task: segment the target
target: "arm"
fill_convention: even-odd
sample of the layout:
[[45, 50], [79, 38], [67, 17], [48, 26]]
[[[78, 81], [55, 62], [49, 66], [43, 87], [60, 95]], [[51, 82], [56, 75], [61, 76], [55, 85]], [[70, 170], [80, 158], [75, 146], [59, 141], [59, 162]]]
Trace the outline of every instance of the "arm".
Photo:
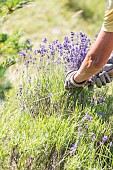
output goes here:
[[108, 0], [106, 9], [103, 23], [102, 28], [96, 41], [94, 45], [89, 52], [86, 57], [80, 68], [77, 73], [74, 77], [74, 80], [78, 83], [88, 79], [89, 78], [93, 75], [99, 72], [104, 65], [106, 64], [109, 57], [113, 49], [113, 0]]
[[91, 49], [88, 53], [80, 68], [76, 74], [74, 76], [74, 81], [78, 83], [82, 82], [88, 79], [93, 75], [99, 72], [104, 65], [106, 64], [109, 57], [113, 49], [113, 32], [106, 32], [101, 30], [99, 34], [95, 43]]
[[[113, 60], [111, 63], [108, 59], [113, 49], [113, 0], [108, 0], [107, 7], [104, 18], [104, 22], [103, 23], [102, 28], [98, 36], [96, 41], [93, 46], [88, 53], [86, 57], [78, 71], [72, 70], [71, 72], [67, 73], [64, 85], [65, 89], [69, 90], [72, 89], [86, 85], [88, 83], [87, 80], [92, 77], [93, 77], [94, 81], [93, 83], [94, 83], [98, 86], [96, 87], [101, 87], [106, 84], [111, 82], [112, 79], [110, 77], [111, 74], [113, 78]], [[110, 70], [111, 72], [111, 73], [109, 72]], [[98, 76], [97, 74], [98, 72]], [[113, 59], [113, 56], [112, 57]]]

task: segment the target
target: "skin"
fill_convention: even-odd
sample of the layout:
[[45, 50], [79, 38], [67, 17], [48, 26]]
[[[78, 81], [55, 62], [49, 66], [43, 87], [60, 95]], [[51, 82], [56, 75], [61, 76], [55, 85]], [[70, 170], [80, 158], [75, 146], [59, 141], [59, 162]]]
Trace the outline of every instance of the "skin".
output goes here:
[[101, 30], [98, 36], [96, 41], [88, 53], [80, 68], [76, 74], [74, 76], [74, 81], [78, 83], [80, 83], [84, 81], [89, 79], [92, 76], [99, 72], [102, 68], [107, 62], [110, 55], [113, 50], [113, 32], [105, 32], [102, 30]]

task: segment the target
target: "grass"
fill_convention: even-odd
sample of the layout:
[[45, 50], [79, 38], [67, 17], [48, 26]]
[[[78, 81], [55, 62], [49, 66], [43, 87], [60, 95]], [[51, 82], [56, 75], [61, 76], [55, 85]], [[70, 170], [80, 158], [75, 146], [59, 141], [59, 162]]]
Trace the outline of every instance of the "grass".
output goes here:
[[[1, 159], [0, 168], [3, 169], [37, 169], [42, 170], [49, 169], [47, 170], [53, 169], [57, 170], [62, 169], [70, 170], [79, 169], [102, 169], [103, 166], [106, 169], [112, 169], [112, 146], [110, 146], [112, 139], [112, 115], [111, 117], [113, 105], [109, 103], [112, 99], [112, 95], [108, 95], [105, 103], [96, 105], [96, 103], [94, 107], [89, 106], [82, 108], [79, 104], [75, 109], [71, 110], [67, 110], [62, 108], [58, 108], [57, 112], [51, 109], [49, 113], [44, 114], [44, 109], [39, 112], [37, 116], [35, 114], [35, 118], [31, 112], [22, 112], [19, 108], [18, 102], [12, 98], [4, 104], [3, 109], [1, 113], [0, 126], [0, 138], [1, 136], [0, 145], [0, 155]], [[75, 150], [74, 155], [70, 154], [70, 146], [79, 140], [78, 148]], [[103, 136], [108, 136], [107, 142], [101, 144]], [[83, 118], [87, 115], [89, 115], [92, 117], [91, 121]], [[97, 114], [99, 111], [106, 112], [106, 114], [102, 116]], [[96, 139], [92, 140], [92, 136], [93, 132], [95, 134], [95, 138]], [[58, 96], [53, 100], [57, 100], [62, 96]], [[72, 97], [69, 101], [73, 101], [73, 95]], [[95, 93], [99, 94], [99, 91], [95, 92]], [[84, 100], [87, 99], [85, 96]], [[13, 94], [14, 97], [14, 91]], [[65, 98], [66, 101], [66, 95]]]
[[[86, 88], [80, 89], [69, 95], [70, 94], [63, 89], [63, 81], [64, 77], [62, 65], [60, 65], [60, 69], [53, 63], [47, 73], [42, 69], [36, 72], [35, 71], [35, 65], [37, 65], [39, 61], [37, 56], [37, 64], [30, 63], [27, 69], [23, 62], [21, 69], [15, 73], [20, 75], [19, 86], [15, 87], [8, 95], [8, 99], [1, 107], [0, 132], [0, 145], [1, 169], [26, 169], [49, 170], [53, 169], [58, 170], [63, 169], [67, 170], [84, 169], [112, 169], [112, 148], [113, 150], [112, 141], [112, 122], [113, 118], [112, 114], [113, 106], [110, 101], [113, 100], [112, 91], [108, 91], [108, 87], [104, 87], [101, 89], [94, 88], [94, 90], [90, 91]], [[41, 87], [36, 90], [37, 81], [41, 83]], [[70, 149], [74, 143], [78, 143], [76, 147], [71, 151]], [[107, 141], [103, 143], [102, 138], [107, 135]], [[61, 75], [61, 79], [58, 79], [57, 75]], [[31, 84], [28, 80], [31, 75]], [[20, 87], [22, 87], [22, 95], [21, 92]], [[28, 59], [26, 57], [25, 63]], [[92, 99], [96, 99], [93, 102]]]
[[[91, 1], [87, 0], [85, 2], [82, 0], [80, 4], [76, 1], [72, 1], [64, 0], [63, 1], [57, 0], [52, 1], [52, 0], [45, 1], [45, 0], [40, 1], [40, 0], [36, 3], [19, 10], [12, 14], [12, 15], [7, 21], [2, 28], [1, 31], [10, 32], [10, 34], [13, 30], [18, 29], [24, 30], [26, 34], [25, 37], [30, 38], [36, 46], [40, 40], [41, 42], [42, 37], [46, 37], [50, 40], [58, 39], [61, 40], [65, 35], [69, 35], [71, 31], [77, 32], [81, 30], [82, 31], [84, 32], [93, 40], [96, 33], [98, 33], [101, 27], [104, 13], [105, 5], [105, 1], [102, 2], [98, 4], [98, 1], [96, 0], [92, 3]], [[83, 10], [83, 13], [87, 13], [85, 12], [91, 9], [93, 16], [94, 21], [93, 19], [92, 21], [92, 15], [90, 20], [89, 21], [85, 18], [76, 10]], [[69, 5], [74, 7], [70, 9]], [[76, 9], [75, 8], [76, 6], [80, 7]], [[97, 9], [95, 12], [95, 8]], [[86, 8], [87, 5], [87, 10]]]
[[[47, 71], [47, 65], [45, 65], [45, 69], [36, 71], [35, 66], [39, 64], [34, 65], [30, 64], [27, 70], [23, 62], [21, 61], [14, 67], [9, 70], [10, 76], [15, 79], [13, 83], [14, 87], [6, 96], [6, 102], [1, 103], [0, 114], [0, 170], [7, 170], [13, 169], [18, 170], [83, 170], [113, 170], [113, 164], [112, 158], [113, 150], [113, 135], [112, 131], [113, 127], [112, 123], [113, 119], [112, 113], [113, 111], [113, 105], [111, 101], [113, 100], [112, 91], [112, 84], [109, 85], [100, 89], [94, 88], [94, 90], [90, 91], [86, 88], [81, 89], [71, 94], [65, 91], [63, 85], [64, 75], [63, 65], [58, 66], [52, 63], [49, 71]], [[35, 44], [36, 49], [43, 37], [47, 37], [51, 41], [57, 39], [60, 41], [72, 31], [79, 31], [81, 28], [93, 39], [94, 34], [100, 29], [101, 22], [95, 26], [89, 19], [87, 20], [82, 16], [77, 16], [71, 9], [67, 10], [68, 6], [62, 1], [54, 0], [56, 1], [38, 1], [36, 5], [22, 9], [13, 14], [9, 20], [5, 24], [3, 28], [4, 32], [8, 27], [8, 32], [21, 27], [23, 29], [27, 32], [26, 37], [30, 38]], [[37, 91], [35, 91], [37, 82], [41, 84]], [[103, 137], [107, 137], [107, 141], [103, 142]], [[79, 7], [80, 9], [84, 7], [84, 5]], [[39, 57], [37, 57], [37, 62], [39, 62]], [[36, 57], [33, 53], [32, 57]], [[72, 146], [75, 142], [76, 146]], [[22, 95], [21, 92], [21, 86], [22, 88]]]

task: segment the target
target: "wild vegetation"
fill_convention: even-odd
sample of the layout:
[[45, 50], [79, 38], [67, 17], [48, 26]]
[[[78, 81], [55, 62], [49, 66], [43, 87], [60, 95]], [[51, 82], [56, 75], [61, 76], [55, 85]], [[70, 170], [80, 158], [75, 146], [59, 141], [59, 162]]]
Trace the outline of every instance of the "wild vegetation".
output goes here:
[[[21, 49], [27, 47], [28, 45], [27, 41], [21, 42], [20, 43], [20, 38], [23, 34], [23, 32], [18, 30], [13, 32], [12, 35], [8, 35], [8, 33], [1, 32], [0, 35], [0, 70], [0, 99], [4, 99], [5, 95], [4, 96], [5, 91], [6, 91], [11, 88], [11, 82], [5, 78], [5, 74], [7, 70], [11, 65], [15, 64], [17, 59], [17, 55], [20, 50]], [[11, 14], [16, 10], [23, 7], [29, 3], [31, 1], [15, 0], [16, 1], [9, 0], [3, 1], [5, 0], [0, 0], [0, 26], [2, 26], [6, 21], [10, 15]]]
[[[13, 53], [15, 58], [18, 52], [18, 60], [16, 60], [16, 64], [10, 67], [7, 71], [7, 76], [9, 76], [13, 87], [9, 92], [5, 93], [6, 99], [1, 103], [0, 114], [0, 169], [5, 170], [11, 169], [20, 170], [79, 170], [113, 170], [113, 135], [112, 131], [113, 127], [112, 123], [113, 119], [112, 113], [113, 107], [112, 102], [112, 83], [100, 89], [95, 87], [91, 90], [87, 86], [73, 91], [66, 91], [63, 84], [66, 72], [68, 68], [78, 68], [85, 57], [93, 42], [96, 34], [101, 24], [102, 15], [100, 11], [104, 11], [105, 4], [103, 0], [98, 6], [98, 1], [91, 2], [87, 0], [78, 2], [72, 0], [62, 1], [56, 0], [54, 1], [50, 0], [46, 2], [42, 0], [30, 6], [31, 14], [28, 6], [13, 13], [11, 17], [5, 22], [2, 28], [5, 32], [17, 29], [13, 24], [14, 24], [13, 18], [22, 18], [17, 23], [19, 29], [19, 22], [23, 27], [23, 32], [26, 28], [26, 34], [21, 41], [27, 37], [32, 39], [27, 41], [27, 47], [17, 48], [15, 46]], [[37, 20], [37, 23], [29, 25], [32, 19]], [[100, 10], [95, 11], [95, 9], [100, 7]], [[96, 23], [97, 18], [101, 21]], [[82, 33], [77, 31], [83, 29]], [[39, 38], [36, 40], [35, 34]], [[6, 56], [10, 56], [8, 52]], [[10, 21], [10, 27], [8, 24]], [[15, 80], [13, 81], [13, 75]]]

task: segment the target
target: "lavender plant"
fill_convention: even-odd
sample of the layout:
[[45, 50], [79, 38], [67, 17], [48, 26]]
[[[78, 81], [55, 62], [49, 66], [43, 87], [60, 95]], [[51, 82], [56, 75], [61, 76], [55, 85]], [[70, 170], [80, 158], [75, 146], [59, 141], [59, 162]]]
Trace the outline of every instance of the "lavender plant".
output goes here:
[[[18, 92], [17, 89], [18, 79], [15, 83], [15, 89], [12, 89], [8, 94], [8, 101], [2, 103], [0, 109], [0, 169], [4, 170], [9, 169], [34, 169], [45, 170], [43, 169], [52, 170], [74, 170], [78, 169], [91, 170], [113, 169], [113, 145], [112, 141], [113, 137], [112, 132], [113, 126], [112, 122], [113, 118], [112, 114], [113, 106], [111, 101], [113, 100], [112, 92], [106, 93], [106, 88], [96, 89], [89, 91], [85, 88], [69, 93], [63, 89], [63, 81], [66, 73], [69, 69], [73, 69], [73, 62], [64, 58], [66, 50], [61, 50], [64, 51], [63, 55], [56, 51], [56, 46], [51, 43], [45, 38], [37, 50], [30, 48], [20, 52], [20, 59], [19, 66], [16, 72], [16, 76], [19, 75], [19, 81]], [[76, 43], [77, 40], [71, 41], [71, 37], [67, 38], [72, 42], [66, 44]], [[57, 5], [56, 1], [51, 0], [50, 5], [51, 7], [51, 2]], [[42, 1], [42, 10], [46, 1]], [[40, 55], [41, 49], [42, 51], [49, 50]], [[17, 95], [18, 100], [15, 101], [15, 92]], [[61, 43], [57, 40], [63, 47], [64, 39]], [[73, 56], [68, 53], [68, 59]], [[34, 118], [34, 115], [39, 113], [39, 115]], [[50, 49], [54, 53], [50, 54]], [[18, 107], [18, 101], [19, 100], [20, 107]], [[58, 6], [59, 7], [61, 1], [59, 1]], [[81, 40], [78, 41], [81, 45]], [[32, 45], [30, 41], [27, 42]], [[15, 69], [13, 73], [15, 76]], [[40, 3], [38, 3], [39, 7]], [[78, 36], [82, 36], [78, 34]], [[69, 47], [71, 52], [70, 46]]]
[[[67, 71], [71, 69], [78, 70], [86, 55], [87, 54], [91, 44], [90, 40], [86, 35], [81, 32], [77, 34], [73, 32], [72, 31], [70, 37], [64, 37], [64, 39], [62, 43], [61, 43], [57, 40], [56, 40], [51, 43], [50, 44], [46, 38], [42, 38], [42, 44], [40, 44], [38, 49], [34, 50], [31, 48], [24, 51], [20, 51], [20, 53], [19, 54], [23, 61], [22, 78], [21, 82], [17, 96], [20, 96], [19, 100], [20, 100], [22, 107], [23, 108], [35, 108], [36, 110], [32, 112], [37, 112], [41, 106], [45, 107], [45, 104], [49, 109], [51, 105], [51, 101], [53, 104], [54, 97], [51, 97], [51, 96], [64, 94], [65, 89], [64, 91], [63, 85], [64, 77]], [[42, 99], [45, 99], [44, 104]], [[38, 104], [41, 103], [39, 107]], [[37, 105], [36, 109], [34, 105], [36, 106]]]
[[[31, 46], [23, 51], [20, 51], [21, 70], [19, 66], [16, 73], [19, 74], [19, 80], [18, 92], [16, 88], [16, 96], [17, 100], [10, 98], [5, 104], [5, 106], [2, 112], [3, 118], [5, 122], [1, 120], [1, 125], [3, 130], [0, 130], [1, 135], [3, 135], [1, 143], [2, 150], [0, 150], [2, 157], [1, 162], [1, 169], [17, 167], [19, 169], [24, 168], [45, 169], [60, 169], [58, 170], [85, 169], [103, 168], [107, 169], [112, 167], [112, 151], [113, 147], [112, 142], [112, 120], [105, 119], [107, 114], [112, 111], [110, 104], [111, 102], [107, 103], [108, 97], [107, 99], [105, 88], [100, 90], [95, 88], [95, 90], [91, 92], [91, 98], [90, 96], [90, 92], [85, 88], [76, 91], [71, 94], [64, 90], [63, 84], [63, 80], [67, 70], [73, 68], [75, 64], [74, 61], [77, 63], [76, 68], [77, 70], [80, 65], [80, 60], [72, 60], [75, 55], [67, 51], [75, 50], [76, 58], [79, 58], [81, 53], [81, 47], [78, 45], [82, 43], [86, 45], [82, 50], [86, 48], [86, 55], [88, 50], [88, 45], [80, 41], [83, 37], [84, 33], [76, 35], [71, 33], [71, 38], [65, 37], [63, 42], [61, 44], [58, 40], [51, 43], [50, 44], [45, 37], [37, 50], [32, 49]], [[76, 53], [76, 48], [80, 47], [80, 54]], [[75, 42], [74, 37], [79, 37], [78, 39], [79, 43]], [[8, 129], [4, 130], [6, 125], [8, 121]], [[19, 101], [20, 108], [18, 106], [18, 99]], [[65, 48], [63, 44], [67, 44]], [[10, 105], [11, 110], [8, 109]], [[30, 40], [28, 44], [31, 44]], [[76, 43], [76, 46], [72, 46]], [[83, 61], [83, 57], [81, 61]], [[21, 71], [21, 78], [20, 76]]]
[[[70, 37], [65, 37], [61, 44], [57, 39], [50, 44], [46, 38], [42, 39], [42, 43], [40, 44], [38, 49], [35, 50], [31, 48], [23, 50], [19, 53], [22, 65], [21, 70], [17, 69], [17, 73], [21, 71], [21, 75], [19, 83], [18, 91], [16, 97], [19, 102], [21, 114], [33, 113], [33, 116], [39, 115], [36, 120], [39, 118], [48, 120], [55, 116], [55, 121], [57, 117], [61, 119], [61, 124], [65, 121], [69, 120], [68, 129], [72, 128], [69, 132], [69, 136], [67, 133], [68, 130], [65, 129], [65, 135], [66, 139], [59, 142], [55, 140], [50, 142], [49, 133], [53, 133], [54, 139], [57, 139], [55, 132], [51, 132], [51, 129], [47, 123], [45, 126], [45, 130], [42, 136], [43, 146], [41, 143], [39, 149], [41, 153], [45, 150], [50, 156], [48, 161], [48, 156], [41, 154], [36, 156], [37, 161], [37, 167], [42, 168], [55, 166], [55, 167], [63, 169], [65, 166], [70, 169], [75, 168], [83, 168], [88, 166], [87, 161], [90, 157], [94, 157], [90, 166], [94, 167], [99, 164], [93, 165], [96, 160], [98, 162], [100, 158], [103, 162], [101, 167], [104, 167], [105, 160], [100, 155], [106, 151], [108, 147], [112, 148], [111, 137], [110, 132], [106, 130], [104, 123], [99, 126], [99, 122], [103, 121], [106, 115], [106, 107], [107, 109], [106, 100], [107, 100], [105, 88], [99, 92], [97, 88], [95, 91], [89, 91], [85, 88], [69, 93], [64, 89], [63, 84], [64, 79], [66, 72], [70, 69], [74, 69], [78, 70], [88, 51], [90, 47], [91, 43], [85, 34], [82, 33], [76, 34], [72, 32]], [[73, 161], [77, 154], [79, 157], [76, 161], [76, 165]], [[56, 130], [59, 126], [59, 122], [55, 127]], [[54, 146], [51, 149], [51, 142]], [[86, 158], [85, 153], [89, 153]], [[54, 156], [56, 161], [53, 163]], [[52, 122], [51, 126], [56, 123]], [[94, 123], [95, 121], [98, 125], [98, 126]], [[107, 148], [103, 150], [104, 146]], [[90, 109], [93, 112], [89, 112]], [[60, 157], [56, 156], [60, 154]], [[44, 164], [40, 164], [41, 161]], [[30, 45], [32, 43], [29, 41]], [[107, 153], [107, 158], [109, 155]], [[108, 160], [111, 162], [111, 159]], [[94, 112], [96, 113], [94, 116]], [[84, 150], [84, 146], [86, 147]]]
[[[64, 111], [68, 110], [72, 111], [78, 103], [82, 109], [89, 104], [92, 108], [97, 102], [97, 106], [105, 100], [106, 92], [104, 92], [99, 95], [99, 93], [93, 93], [93, 91], [88, 91], [87, 87], [76, 90], [75, 91], [65, 92], [63, 85], [64, 83], [64, 79], [66, 72], [73, 69], [78, 70], [80, 66], [87, 54], [91, 45], [91, 41], [85, 34], [81, 32], [77, 34], [71, 31], [70, 37], [64, 37], [62, 44], [58, 40], [54, 40], [52, 43], [48, 42], [47, 38], [43, 38], [41, 43], [38, 49], [32, 49], [32, 47], [28, 49], [28, 48], [23, 51], [20, 51], [19, 55], [21, 60], [23, 60], [22, 65], [21, 75], [21, 79], [17, 96], [20, 102], [21, 110], [26, 109], [30, 110], [34, 114], [38, 114], [42, 109], [46, 113], [50, 113], [51, 108], [55, 109], [59, 112], [59, 108], [63, 107]], [[30, 40], [28, 44], [31, 44]], [[87, 99], [86, 97], [87, 94]]]

